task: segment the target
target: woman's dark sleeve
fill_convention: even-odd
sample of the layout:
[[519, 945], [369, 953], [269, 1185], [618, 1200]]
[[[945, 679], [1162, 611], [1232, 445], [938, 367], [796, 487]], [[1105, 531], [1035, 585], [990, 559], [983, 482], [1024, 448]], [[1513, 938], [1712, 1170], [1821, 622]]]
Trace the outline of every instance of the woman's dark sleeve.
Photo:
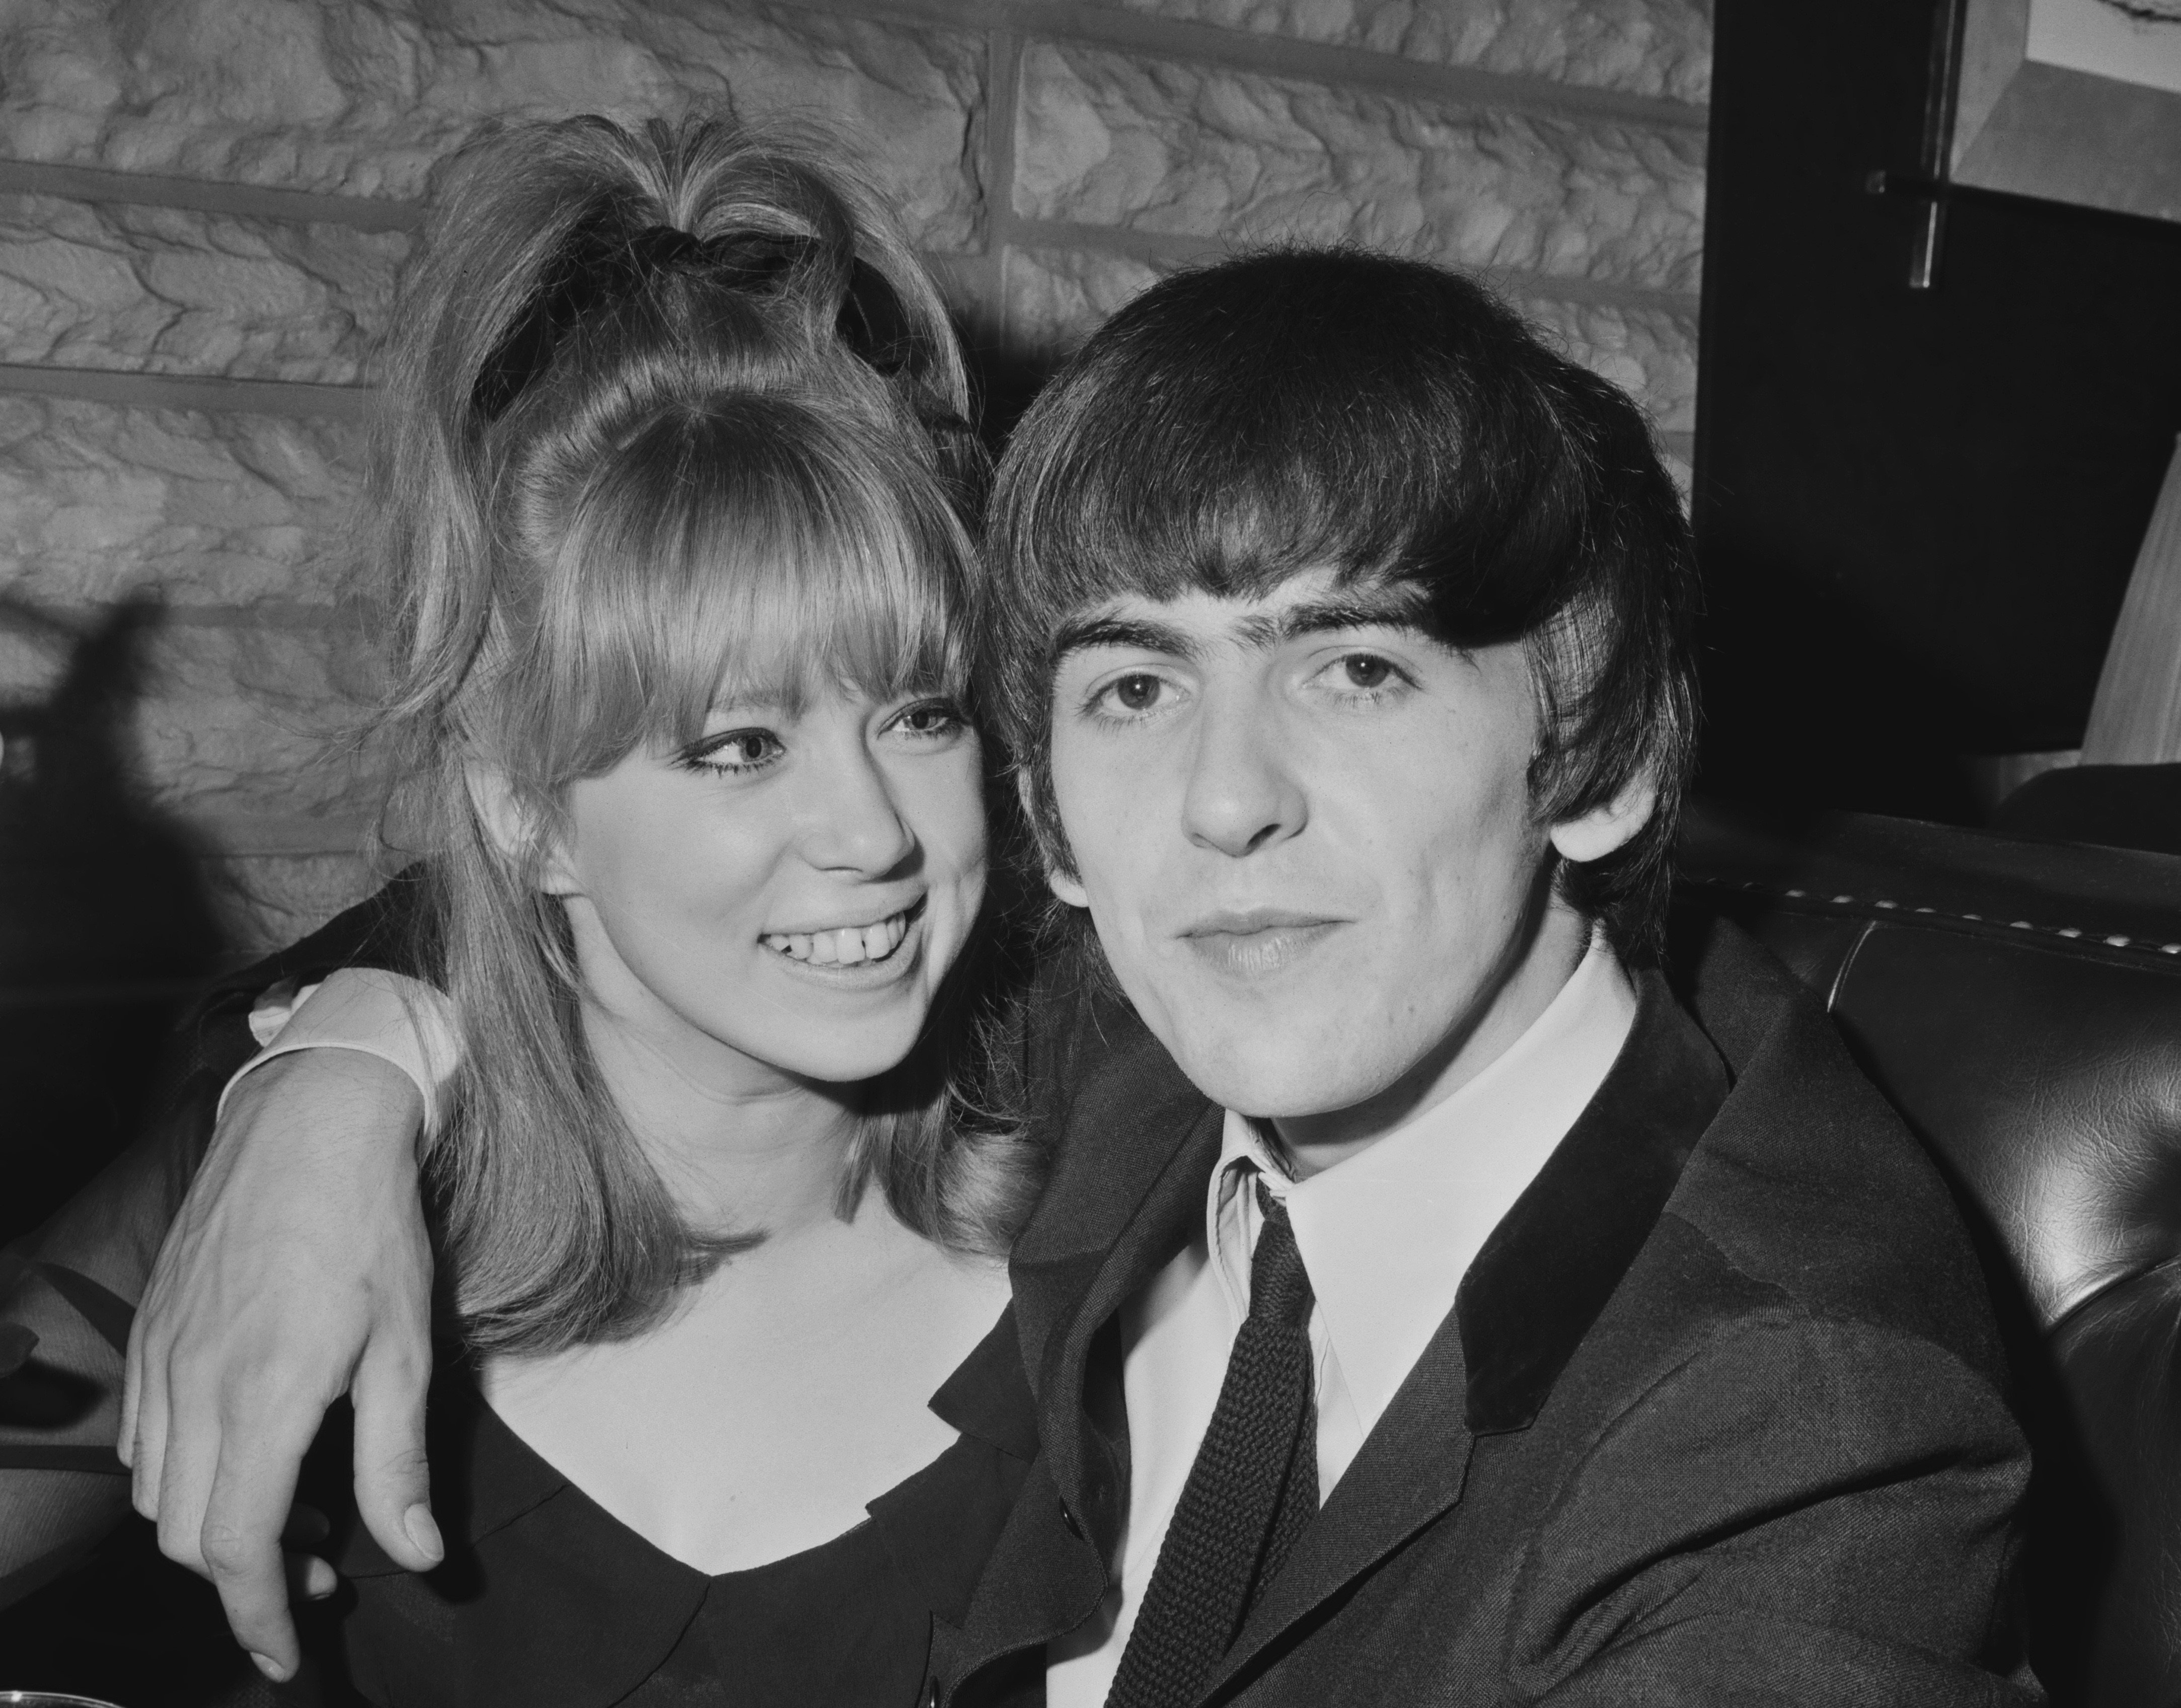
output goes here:
[[177, 1030], [154, 1119], [135, 1142], [35, 1232], [0, 1251], [0, 1606], [6, 1606], [58, 1574], [129, 1513], [129, 1478], [115, 1455], [128, 1323], [147, 1285], [157, 1253], [212, 1138], [221, 1090], [258, 1047], [248, 1025], [251, 1009], [262, 992], [282, 981], [311, 982], [340, 967], [372, 967], [422, 976], [422, 871], [411, 867], [369, 898], [290, 947], [217, 981]]

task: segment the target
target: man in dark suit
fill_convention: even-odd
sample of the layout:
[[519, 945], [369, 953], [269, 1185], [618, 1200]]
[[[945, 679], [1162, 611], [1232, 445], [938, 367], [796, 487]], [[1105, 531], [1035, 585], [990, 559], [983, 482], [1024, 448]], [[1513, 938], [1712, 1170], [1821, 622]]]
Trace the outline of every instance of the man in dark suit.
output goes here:
[[[1040, 400], [1009, 448], [993, 511], [999, 627], [988, 672], [1068, 946], [1043, 967], [1024, 1037], [1023, 1096], [1056, 1172], [1014, 1254], [1013, 1331], [987, 1344], [994, 1379], [958, 1380], [940, 1398], [961, 1427], [1006, 1434], [1023, 1375], [1036, 1418], [1028, 1486], [971, 1606], [934, 1644], [934, 1701], [1148, 1708], [1206, 1703], [2034, 1702], [2008, 1610], [2016, 1512], [2029, 1468], [1977, 1268], [1936, 1174], [1786, 974], [1723, 927], [1667, 981], [1658, 965], [1669, 843], [1690, 746], [1692, 572], [1678, 501], [1633, 405], [1554, 352], [1472, 284], [1420, 263], [1307, 252], [1248, 258], [1166, 281], [1109, 321]], [[397, 1466], [364, 1509], [398, 1513], [422, 1492]]]
[[1029, 1076], [1059, 1169], [1014, 1257], [1015, 1318], [1045, 1451], [974, 1607], [938, 1661], [941, 1700], [1004, 1699], [1010, 1658], [1046, 1651], [1055, 1704], [1992, 1700], [2035, 1697], [2004, 1615], [2013, 1516], [2028, 1469], [1978, 1271], [1935, 1173], [1787, 975], [1728, 933], [1693, 961], [1688, 1011], [1654, 969], [1666, 853], [1688, 748], [1692, 572], [1677, 500], [1628, 400], [1558, 357], [1469, 283], [1425, 266], [1346, 254], [1249, 258], [1162, 284], [1113, 318], [1040, 400], [1012, 445], [993, 509], [1003, 716], [1054, 894], [1096, 930], [1046, 977], [1046, 1053]]

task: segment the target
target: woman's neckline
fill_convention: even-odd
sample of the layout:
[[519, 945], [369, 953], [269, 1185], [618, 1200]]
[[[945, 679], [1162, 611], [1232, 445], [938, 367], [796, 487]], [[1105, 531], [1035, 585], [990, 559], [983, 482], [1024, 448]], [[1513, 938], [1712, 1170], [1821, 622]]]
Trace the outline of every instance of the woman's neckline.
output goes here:
[[557, 1484], [560, 1493], [575, 1500], [617, 1537], [672, 1571], [714, 1585], [754, 1582], [770, 1573], [783, 1574], [834, 1550], [844, 1551], [874, 1529], [870, 1508], [923, 1477], [958, 1446], [963, 1438], [959, 1434], [940, 1453], [867, 1504], [864, 1517], [848, 1528], [809, 1546], [750, 1565], [721, 1573], [709, 1573], [676, 1556], [600, 1503], [575, 1479], [528, 1443], [498, 1412], [470, 1374], [464, 1378], [491, 1445], [529, 1462]]

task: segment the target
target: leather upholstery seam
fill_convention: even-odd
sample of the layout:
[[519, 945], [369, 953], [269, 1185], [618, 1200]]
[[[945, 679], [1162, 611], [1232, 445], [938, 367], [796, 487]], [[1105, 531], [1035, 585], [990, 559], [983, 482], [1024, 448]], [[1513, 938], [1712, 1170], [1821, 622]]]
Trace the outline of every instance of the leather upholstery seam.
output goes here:
[[1806, 905], [1813, 910], [1854, 909], [1869, 926], [1888, 921], [1939, 927], [1965, 926], [1978, 933], [2003, 937], [2017, 932], [2062, 941], [2053, 948], [2112, 948], [2181, 960], [2181, 941], [2159, 942], [2123, 933], [2103, 933], [2076, 926], [2045, 925], [2025, 919], [2006, 919], [1974, 913], [1961, 913], [1883, 898], [1864, 898], [1847, 893], [1829, 896], [1797, 887], [1784, 887], [1753, 880], [1693, 876], [1683, 878], [1683, 882], [1716, 890], [1731, 890]]

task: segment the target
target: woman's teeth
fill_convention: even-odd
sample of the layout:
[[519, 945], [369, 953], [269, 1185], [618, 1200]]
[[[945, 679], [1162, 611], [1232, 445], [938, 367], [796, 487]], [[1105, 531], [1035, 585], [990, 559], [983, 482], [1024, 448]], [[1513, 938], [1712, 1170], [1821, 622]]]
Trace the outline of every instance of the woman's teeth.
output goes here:
[[909, 911], [905, 910], [868, 926], [839, 928], [814, 933], [765, 934], [761, 940], [767, 947], [795, 959], [815, 965], [851, 965], [886, 959], [900, 946], [908, 930]]

